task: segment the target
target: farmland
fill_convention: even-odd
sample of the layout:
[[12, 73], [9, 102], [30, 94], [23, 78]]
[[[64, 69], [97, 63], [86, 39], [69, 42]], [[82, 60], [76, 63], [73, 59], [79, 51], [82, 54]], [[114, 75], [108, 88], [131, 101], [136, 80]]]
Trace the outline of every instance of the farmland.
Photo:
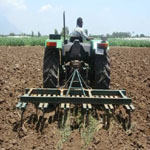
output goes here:
[[[45, 39], [49, 38], [47, 37], [20, 37], [22, 38], [18, 37], [17, 38], [15, 37], [0, 37], [0, 46], [24, 46], [28, 45], [29, 46], [35, 46], [37, 45], [44, 46], [45, 42]], [[137, 47], [150, 47], [150, 39], [148, 38], [143, 39], [141, 38], [130, 38], [128, 39], [111, 38], [109, 39], [108, 40], [110, 44], [110, 46], [120, 46]]]
[[[49, 122], [47, 113], [45, 117], [46, 121], [42, 134], [38, 129], [38, 123], [36, 120], [32, 122], [30, 121], [31, 117], [35, 114], [35, 110], [33, 106], [29, 105], [27, 110], [24, 115], [25, 123], [21, 131], [19, 130], [18, 125], [20, 119], [20, 115], [19, 111], [15, 109], [15, 106], [18, 101], [18, 96], [24, 93], [24, 88], [38, 88], [42, 87], [42, 71], [44, 50], [44, 46], [0, 46], [0, 53], [0, 102], [0, 149], [5, 150], [21, 150], [34, 149], [38, 150], [42, 149], [49, 150], [54, 150], [61, 147], [64, 150], [81, 150], [85, 149], [85, 144], [84, 137], [87, 142], [91, 137], [87, 134], [83, 134], [79, 129], [67, 130], [68, 138], [63, 138], [67, 136], [64, 134], [61, 135], [62, 131], [60, 131], [57, 125], [59, 121]], [[109, 52], [111, 63], [111, 89], [127, 89], [127, 95], [133, 99], [133, 103], [136, 108], [132, 115], [132, 125], [130, 130], [124, 130], [122, 126], [116, 118], [112, 118], [109, 130], [105, 130], [100, 126], [96, 126], [96, 131], [94, 135], [86, 149], [89, 150], [93, 149], [96, 150], [105, 149], [110, 150], [114, 149], [118, 150], [127, 149], [127, 150], [134, 149], [143, 149], [147, 150], [150, 149], [150, 138], [149, 134], [150, 128], [150, 67], [150, 48], [128, 47], [111, 47]], [[89, 131], [93, 131], [92, 127]]]

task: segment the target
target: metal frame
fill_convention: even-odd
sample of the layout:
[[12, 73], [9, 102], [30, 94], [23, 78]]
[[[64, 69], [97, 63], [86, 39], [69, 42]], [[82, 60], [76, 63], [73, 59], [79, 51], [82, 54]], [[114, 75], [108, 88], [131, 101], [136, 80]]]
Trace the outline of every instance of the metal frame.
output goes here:
[[94, 90], [84, 89], [84, 93], [85, 92], [87, 96], [86, 97], [83, 93], [83, 89], [70, 89], [69, 94], [71, 95], [68, 95], [67, 91], [69, 90], [65, 89], [54, 89], [50, 88], [46, 89], [41, 88], [36, 89], [26, 89], [26, 91], [28, 91], [25, 95], [21, 96], [20, 99], [21, 102], [40, 103], [46, 103], [57, 104], [64, 103], [81, 104], [85, 103], [96, 104], [119, 104], [117, 105], [124, 104], [131, 104], [132, 100], [125, 95], [125, 90], [102, 90], [96, 89]]

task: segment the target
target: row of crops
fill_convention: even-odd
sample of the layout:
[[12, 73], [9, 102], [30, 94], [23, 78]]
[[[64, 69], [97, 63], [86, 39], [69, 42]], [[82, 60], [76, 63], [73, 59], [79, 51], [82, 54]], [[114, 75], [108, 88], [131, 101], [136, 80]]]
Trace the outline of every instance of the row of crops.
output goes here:
[[[26, 46], [24, 45], [34, 46], [39, 45], [44, 46], [45, 42], [45, 40], [49, 37], [23, 37], [19, 38], [13, 37], [0, 37], [0, 46]], [[135, 39], [124, 39], [114, 38], [110, 38], [112, 39], [108, 39], [110, 46], [121, 46], [138, 47], [150, 47], [150, 41], [149, 39], [145, 39], [143, 40], [144, 39], [139, 40], [141, 39], [136, 40], [138, 39], [133, 40]]]
[[137, 47], [150, 47], [150, 40], [148, 39], [140, 39], [142, 40], [138, 39], [120, 39], [116, 38], [118, 39], [112, 38], [114, 39], [108, 39], [110, 46], [122, 46]]
[[34, 46], [39, 45], [44, 46], [45, 42], [45, 40], [49, 37], [20, 37], [22, 38], [16, 37], [18, 38], [14, 37], [0, 37], [0, 46], [5, 46], [3, 45], [8, 46], [27, 46], [25, 45]]

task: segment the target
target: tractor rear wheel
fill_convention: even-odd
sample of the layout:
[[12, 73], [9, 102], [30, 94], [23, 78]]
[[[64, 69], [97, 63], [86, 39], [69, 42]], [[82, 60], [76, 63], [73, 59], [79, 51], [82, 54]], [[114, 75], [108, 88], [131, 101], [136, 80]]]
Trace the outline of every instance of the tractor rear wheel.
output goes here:
[[94, 79], [94, 87], [92, 88], [101, 89], [109, 89], [110, 81], [110, 63], [108, 54], [107, 53], [104, 55], [97, 55], [95, 56], [94, 71], [95, 72]]
[[46, 88], [54, 88], [58, 86], [59, 82], [59, 50], [55, 48], [50, 48], [52, 49], [46, 48], [45, 49], [43, 64], [43, 87]]

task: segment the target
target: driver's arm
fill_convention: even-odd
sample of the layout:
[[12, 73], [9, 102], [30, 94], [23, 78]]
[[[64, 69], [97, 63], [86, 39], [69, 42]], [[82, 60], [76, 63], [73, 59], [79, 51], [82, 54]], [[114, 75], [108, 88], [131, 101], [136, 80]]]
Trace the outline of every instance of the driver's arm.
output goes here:
[[81, 27], [80, 31], [81, 37], [84, 39], [88, 40], [88, 36], [87, 35]]
[[92, 38], [87, 36], [87, 34], [83, 31], [85, 30], [81, 29], [80, 33], [83, 39], [86, 39], [88, 41], [94, 39]]

